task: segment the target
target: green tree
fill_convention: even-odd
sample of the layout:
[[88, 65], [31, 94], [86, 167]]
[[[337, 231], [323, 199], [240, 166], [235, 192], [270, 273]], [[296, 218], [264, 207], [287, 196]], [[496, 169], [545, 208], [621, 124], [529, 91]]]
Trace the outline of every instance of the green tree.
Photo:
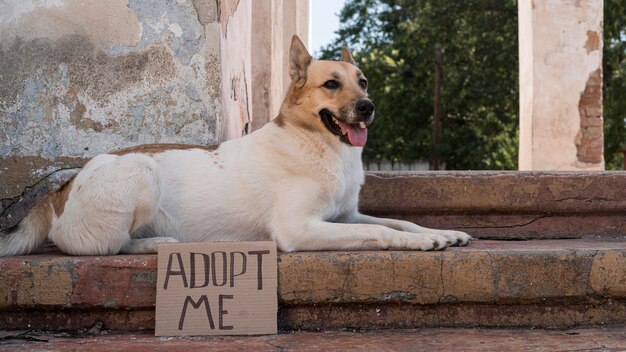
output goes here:
[[370, 80], [370, 94], [377, 107], [376, 117], [363, 157], [369, 160], [398, 160], [427, 159], [434, 151], [431, 146], [433, 113], [434, 51], [435, 45], [440, 44], [444, 51], [442, 95], [442, 142], [437, 151], [448, 169], [517, 169], [518, 120], [517, 4], [511, 0], [352, 0], [347, 2], [340, 15], [341, 26], [336, 41], [322, 51], [322, 56], [326, 58], [337, 57], [341, 46], [346, 45], [354, 51], [358, 63]]
[[606, 169], [623, 169], [623, 159], [618, 150], [626, 146], [626, 3], [622, 0], [604, 0], [604, 39], [603, 62], [604, 108], [605, 130], [605, 153]]

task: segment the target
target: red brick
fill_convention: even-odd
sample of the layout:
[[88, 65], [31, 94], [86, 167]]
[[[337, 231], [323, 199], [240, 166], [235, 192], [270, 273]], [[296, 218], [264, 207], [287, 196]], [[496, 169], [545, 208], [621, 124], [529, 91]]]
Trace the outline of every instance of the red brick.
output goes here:
[[583, 121], [587, 119], [581, 117], [581, 126], [588, 126], [591, 121], [591, 125], [598, 126], [596, 125], [602, 126], [602, 123], [603, 111], [602, 107], [597, 107], [587, 106], [585, 107], [584, 108], [584, 113], [581, 113], [581, 116], [585, 116], [588, 118], [595, 118], [595, 120], [589, 121]]
[[147, 303], [154, 306], [156, 299], [155, 285], [156, 279], [156, 256], [140, 256], [123, 255], [111, 257], [95, 258], [76, 261], [76, 276], [71, 303], [76, 306], [103, 306], [107, 308], [126, 308], [145, 307]]
[[587, 118], [592, 117], [602, 117], [602, 72], [600, 68], [591, 74], [579, 101], [579, 110], [581, 122], [581, 128], [576, 141], [578, 160], [585, 163], [601, 163], [603, 160], [603, 149], [599, 146], [603, 145], [603, 132], [602, 125], [591, 125], [592, 122]]

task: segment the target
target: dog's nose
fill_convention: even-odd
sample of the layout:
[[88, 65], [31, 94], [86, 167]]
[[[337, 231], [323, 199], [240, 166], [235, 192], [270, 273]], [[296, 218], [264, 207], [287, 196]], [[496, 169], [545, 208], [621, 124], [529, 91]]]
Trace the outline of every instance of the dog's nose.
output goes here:
[[372, 101], [368, 99], [360, 99], [356, 104], [356, 111], [359, 117], [363, 119], [367, 119], [368, 118], [374, 113], [375, 107]]

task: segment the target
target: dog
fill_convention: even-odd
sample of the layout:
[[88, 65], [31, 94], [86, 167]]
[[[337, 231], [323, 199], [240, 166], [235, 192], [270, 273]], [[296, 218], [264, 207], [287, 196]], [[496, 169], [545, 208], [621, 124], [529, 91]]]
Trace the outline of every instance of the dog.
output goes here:
[[291, 82], [278, 116], [255, 133], [211, 147], [170, 144], [143, 145], [96, 156], [88, 162], [77, 175], [39, 202], [19, 224], [0, 235], [0, 256], [27, 254], [34, 251], [49, 238], [62, 252], [73, 255], [112, 255], [120, 253], [156, 253], [160, 242], [178, 242], [274, 240], [282, 252], [326, 250], [441, 250], [450, 245], [467, 245], [471, 236], [459, 231], [427, 229], [411, 222], [367, 216], [358, 211], [359, 191], [365, 179], [360, 156], [367, 139], [368, 127], [374, 119], [375, 107], [367, 94], [368, 82], [346, 47], [339, 61], [314, 60], [298, 37], [294, 35], [289, 54], [289, 71]]

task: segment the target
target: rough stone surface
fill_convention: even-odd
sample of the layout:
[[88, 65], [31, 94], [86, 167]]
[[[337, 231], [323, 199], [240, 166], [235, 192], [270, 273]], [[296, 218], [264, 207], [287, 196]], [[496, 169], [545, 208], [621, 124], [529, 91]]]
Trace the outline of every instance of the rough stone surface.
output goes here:
[[583, 328], [563, 330], [489, 329], [412, 329], [364, 331], [286, 332], [271, 336], [197, 337], [161, 338], [146, 334], [112, 334], [90, 335], [88, 331], [77, 336], [58, 334], [24, 332], [0, 332], [0, 349], [7, 351], [21, 351], [28, 350], [49, 351], [67, 350], [78, 351], [128, 351], [132, 350], [171, 351], [188, 351], [192, 350], [215, 351], [402, 351], [566, 351], [614, 351], [626, 349], [626, 330], [622, 327], [606, 327], [604, 328]]
[[60, 258], [52, 258], [42, 263], [36, 260], [32, 262], [28, 261], [23, 261], [18, 264], [17, 270], [8, 269], [2, 276], [3, 285], [0, 286], [0, 296], [5, 303], [10, 300], [16, 307], [30, 307], [34, 306], [41, 307], [50, 306], [59, 307], [63, 307], [68, 305], [73, 283], [71, 268], [69, 264]]
[[75, 280], [72, 289], [74, 293], [70, 298], [70, 305], [79, 307], [81, 306], [110, 308], [145, 307], [145, 302], [156, 302], [156, 257], [114, 256], [111, 261], [106, 258], [94, 258], [93, 261], [76, 259], [73, 267]]
[[[626, 241], [544, 240], [519, 242], [476, 241], [466, 248], [450, 248], [441, 252], [342, 252], [324, 253], [306, 252], [281, 255], [279, 265], [279, 297], [284, 305], [339, 303], [376, 303], [387, 302], [425, 305], [436, 303], [490, 303], [517, 304], [551, 302], [589, 302], [590, 296], [618, 299], [622, 296], [611, 296], [609, 292], [618, 292], [622, 276], [601, 272], [610, 279], [597, 279], [591, 275], [600, 272], [591, 270], [593, 265], [610, 268], [621, 263], [601, 264], [612, 261], [604, 256], [626, 253]], [[590, 280], [596, 280], [596, 285], [590, 289]], [[306, 268], [303, 274], [299, 269], [304, 263]]]
[[626, 295], [626, 256], [624, 253], [614, 252], [608, 252], [594, 260], [590, 275], [590, 284], [593, 291], [601, 293], [603, 295], [607, 294], [614, 296], [619, 296]]
[[427, 227], [457, 229], [465, 231], [478, 238], [496, 238], [519, 239], [544, 238], [626, 237], [626, 175], [622, 172], [373, 172], [368, 174], [361, 195], [360, 207], [363, 212], [373, 215], [405, 219]]
[[286, 329], [318, 330], [341, 329], [379, 329], [423, 327], [520, 327], [543, 328], [561, 328], [577, 326], [623, 325], [626, 320], [626, 305], [622, 302], [607, 301], [602, 303], [586, 304], [537, 304], [515, 305], [489, 304], [448, 304], [426, 305], [382, 304], [322, 304], [281, 307], [279, 317], [279, 326]]
[[108, 329], [123, 331], [135, 331], [150, 330], [154, 329], [155, 323], [155, 315], [154, 306], [149, 309], [101, 309], [97, 308], [64, 310], [60, 309], [49, 310], [45, 309], [15, 309], [7, 311], [3, 311], [0, 315], [1, 322], [0, 329], [12, 330], [21, 329], [38, 329], [50, 331], [76, 331], [93, 326], [96, 322], [103, 322]]
[[461, 211], [511, 213], [536, 212], [570, 213], [588, 211], [614, 213], [624, 212], [626, 208], [626, 174], [620, 171], [614, 172], [505, 172], [491, 171], [457, 172], [373, 172], [368, 174], [361, 198], [361, 205], [364, 210], [376, 209], [379, 213], [385, 209], [389, 212], [409, 212], [448, 211], [452, 213]]
[[[624, 272], [626, 253], [626, 240], [567, 240], [495, 241], [479, 240], [464, 248], [453, 247], [441, 252], [380, 251], [364, 252], [313, 252], [283, 253], [279, 255], [279, 326], [292, 329], [317, 329], [452, 326], [519, 326], [564, 327], [580, 325], [626, 324], [626, 279]], [[156, 255], [95, 257], [71, 257], [48, 253], [28, 256], [4, 258], [0, 260], [0, 293], [0, 329], [34, 328], [75, 330], [102, 321], [111, 329], [120, 330], [153, 329], [156, 276]]]
[[[0, 121], [4, 138], [0, 138], [0, 156], [4, 159], [12, 157], [36, 156], [51, 159], [61, 156], [85, 157], [134, 144], [149, 142], [195, 142], [203, 144], [216, 142], [215, 117], [220, 111], [220, 96], [209, 96], [206, 79], [204, 46], [220, 44], [206, 42], [206, 34], [193, 5], [185, 2], [155, 4], [143, 1], [119, 1], [103, 3], [92, 1], [60, 1], [55, 7], [30, 1], [9, 1], [14, 14], [0, 21], [2, 32], [0, 39], [2, 76], [7, 79], [0, 102]], [[127, 34], [117, 36], [116, 31]], [[62, 20], [66, 17], [77, 20]]]

